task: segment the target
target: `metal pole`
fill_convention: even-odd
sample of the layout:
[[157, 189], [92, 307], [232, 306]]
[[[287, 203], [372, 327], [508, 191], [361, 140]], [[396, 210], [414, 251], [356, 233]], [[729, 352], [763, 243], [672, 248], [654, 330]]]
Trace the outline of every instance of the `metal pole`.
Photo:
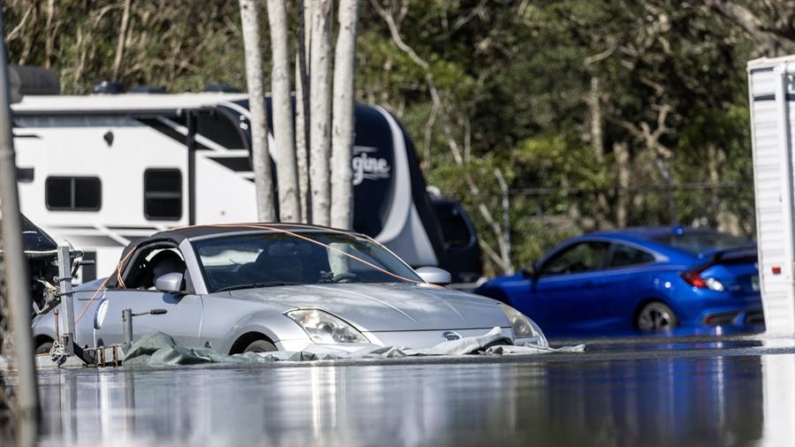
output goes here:
[[37, 380], [34, 359], [33, 341], [30, 329], [30, 315], [29, 278], [27, 270], [27, 261], [23, 252], [22, 227], [18, 201], [17, 180], [10, 105], [8, 62], [6, 54], [4, 20], [2, 8], [0, 9], [0, 86], [0, 207], [2, 214], [3, 251], [7, 289], [6, 294], [10, 315], [10, 321], [13, 332], [14, 350], [19, 377], [19, 387], [16, 402], [20, 424], [17, 434], [17, 445], [22, 446], [33, 446], [37, 443], [38, 423], [38, 407]]
[[188, 225], [196, 225], [196, 156], [197, 146], [196, 142], [197, 124], [197, 116], [192, 112], [187, 112], [185, 117], [187, 128], [186, 144], [188, 157], [188, 179], [187, 183], [188, 187], [187, 195], [188, 199]]
[[58, 279], [61, 296], [61, 305], [65, 326], [63, 337], [64, 343], [64, 348], [67, 355], [74, 355], [75, 325], [75, 316], [73, 303], [70, 255], [70, 247], [66, 243], [58, 245], [59, 276]]
[[124, 335], [124, 339], [125, 343], [131, 343], [133, 339], [132, 314], [131, 308], [127, 308], [122, 310], [122, 319]]

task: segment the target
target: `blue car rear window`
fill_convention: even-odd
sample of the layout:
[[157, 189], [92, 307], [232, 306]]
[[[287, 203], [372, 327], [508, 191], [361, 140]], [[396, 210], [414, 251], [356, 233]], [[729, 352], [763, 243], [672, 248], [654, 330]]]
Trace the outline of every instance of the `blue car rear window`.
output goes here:
[[657, 237], [652, 240], [693, 254], [699, 254], [712, 251], [751, 245], [755, 242], [748, 237], [738, 236], [718, 232], [710, 233], [694, 233], [678, 235], [674, 234]]

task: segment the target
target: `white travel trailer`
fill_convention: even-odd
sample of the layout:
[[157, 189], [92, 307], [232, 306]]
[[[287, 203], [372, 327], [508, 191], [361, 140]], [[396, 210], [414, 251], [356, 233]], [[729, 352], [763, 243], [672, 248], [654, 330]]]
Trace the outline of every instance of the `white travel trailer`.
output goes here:
[[[67, 239], [97, 263], [94, 267], [84, 266], [81, 281], [109, 274], [118, 261], [122, 248], [132, 240], [164, 229], [195, 224], [256, 221], [255, 193], [251, 168], [248, 100], [245, 94], [214, 93], [136, 94], [76, 96], [27, 96], [13, 106], [21, 211], [57, 239]], [[394, 117], [378, 106], [357, 105], [355, 110], [356, 132], [354, 155], [354, 229], [378, 239], [413, 266], [445, 264], [441, 230], [426, 191], [410, 139]]]
[[755, 197], [760, 283], [763, 300], [767, 332], [793, 334], [795, 330], [795, 228], [793, 221], [794, 169], [793, 137], [795, 114], [795, 55], [780, 58], [752, 60], [748, 63]]

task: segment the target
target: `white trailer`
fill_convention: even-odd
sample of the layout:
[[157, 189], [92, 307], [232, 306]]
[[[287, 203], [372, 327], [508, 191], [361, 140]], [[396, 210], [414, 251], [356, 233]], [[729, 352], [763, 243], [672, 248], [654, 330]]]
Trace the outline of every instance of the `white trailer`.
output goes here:
[[[208, 223], [256, 221], [255, 193], [250, 161], [250, 144], [248, 100], [246, 94], [198, 93], [194, 94], [134, 94], [78, 96], [28, 96], [13, 106], [21, 211], [57, 239], [64, 238], [86, 252], [86, 259], [96, 259], [96, 268], [83, 267], [82, 281], [111, 273], [124, 246], [133, 240], [167, 228]], [[410, 140], [394, 117], [378, 106], [357, 105], [354, 157], [354, 228], [379, 240], [412, 265], [441, 265], [444, 257], [442, 233], [428, 197]]]
[[793, 150], [793, 131], [795, 127], [795, 55], [771, 59], [766, 58], [749, 61], [748, 66], [753, 155], [755, 201], [760, 281], [767, 333], [795, 334], [795, 226], [793, 222], [794, 206], [793, 176], [795, 157]]

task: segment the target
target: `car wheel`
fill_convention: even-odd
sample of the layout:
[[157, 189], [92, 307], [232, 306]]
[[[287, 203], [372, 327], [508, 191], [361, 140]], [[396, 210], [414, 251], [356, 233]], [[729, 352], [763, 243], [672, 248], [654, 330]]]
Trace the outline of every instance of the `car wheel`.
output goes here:
[[678, 325], [678, 319], [672, 309], [667, 305], [659, 301], [655, 301], [646, 304], [638, 313], [636, 319], [636, 324], [637, 328], [643, 331], [654, 331], [672, 329]]
[[53, 342], [47, 342], [43, 343], [36, 348], [35, 353], [36, 355], [43, 354], [49, 354], [53, 346]]
[[257, 353], [264, 352], [270, 352], [277, 351], [276, 346], [272, 343], [268, 341], [264, 340], [256, 340], [251, 343], [245, 348], [244, 353], [251, 352]]

